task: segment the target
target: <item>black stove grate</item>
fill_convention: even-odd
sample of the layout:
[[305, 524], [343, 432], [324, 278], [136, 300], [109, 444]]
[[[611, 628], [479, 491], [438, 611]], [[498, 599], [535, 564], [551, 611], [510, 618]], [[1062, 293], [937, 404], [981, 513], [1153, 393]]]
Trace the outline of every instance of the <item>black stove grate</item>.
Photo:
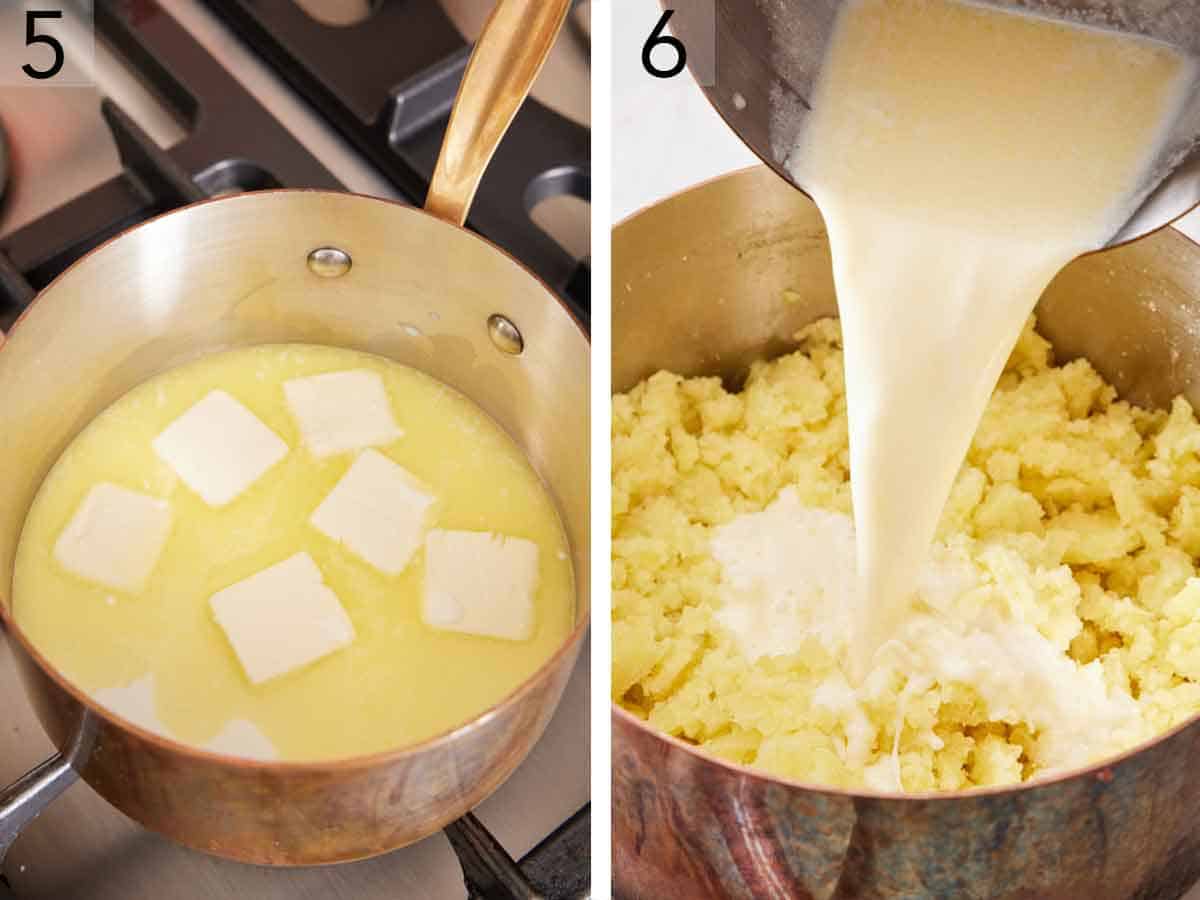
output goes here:
[[124, 172], [0, 240], [0, 329], [6, 330], [36, 292], [92, 248], [129, 227], [193, 199], [227, 192], [277, 187], [343, 189], [333, 175], [169, 15], [152, 0], [102, 0], [94, 5], [97, 36], [134, 72], [187, 131], [183, 140], [164, 152], [109, 101], [105, 113], [126, 168]]
[[445, 833], [461, 863], [470, 900], [582, 900], [590, 897], [590, 806], [585, 806], [549, 835], [517, 864], [478, 820], [471, 813], [446, 827]]

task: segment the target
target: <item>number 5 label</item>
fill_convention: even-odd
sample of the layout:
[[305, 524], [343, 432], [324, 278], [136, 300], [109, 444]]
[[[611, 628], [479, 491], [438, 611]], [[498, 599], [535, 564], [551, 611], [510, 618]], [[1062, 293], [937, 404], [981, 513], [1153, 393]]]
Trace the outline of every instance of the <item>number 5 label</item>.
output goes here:
[[37, 33], [36, 27], [39, 19], [61, 20], [63, 16], [62, 10], [26, 10], [26, 46], [42, 43], [50, 47], [53, 53], [53, 60], [47, 69], [39, 69], [28, 63], [22, 65], [22, 70], [31, 77], [39, 80], [52, 78], [63, 69], [65, 59], [63, 46], [58, 39], [50, 35]]
[[94, 46], [93, 7], [91, 0], [22, 0], [16, 2], [0, 0], [0, 86], [55, 87], [89, 85], [93, 83]]

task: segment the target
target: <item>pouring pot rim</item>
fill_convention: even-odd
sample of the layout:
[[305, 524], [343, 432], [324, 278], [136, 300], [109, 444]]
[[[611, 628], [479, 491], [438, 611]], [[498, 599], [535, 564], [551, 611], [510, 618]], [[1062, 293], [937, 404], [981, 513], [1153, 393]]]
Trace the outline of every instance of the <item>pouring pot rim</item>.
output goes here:
[[[794, 189], [799, 191], [815, 203], [816, 201], [809, 192], [792, 180], [783, 169], [782, 164], [767, 157], [754, 145], [742, 137], [742, 133], [722, 106], [717, 103], [713, 96], [713, 88], [701, 84], [692, 68], [690, 60], [687, 65], [689, 74], [706, 101], [722, 122], [755, 157], [778, 177]], [[1200, 208], [1200, 198], [1186, 207], [1172, 217], [1162, 222], [1153, 228], [1106, 244], [1102, 247], [1083, 255], [1123, 246], [1156, 233], [1172, 225], [1190, 213]], [[653, 204], [649, 204], [617, 222], [616, 228]], [[692, 186], [697, 187], [725, 176], [718, 175]], [[686, 188], [664, 199], [669, 199], [691, 188]], [[660, 6], [665, 9], [667, 4], [665, 0], [660, 0]]]
[[[477, 715], [459, 725], [414, 744], [368, 754], [319, 760], [263, 760], [215, 752], [150, 731], [101, 705], [61, 674], [24, 634], [12, 615], [9, 604], [0, 600], [0, 625], [52, 682], [93, 715], [130, 733], [158, 749], [187, 757], [195, 761], [237, 768], [241, 770], [293, 774], [352, 772], [386, 766], [456, 742], [460, 738], [482, 728], [505, 709], [515, 705], [555, 672], [564, 657], [574, 652], [590, 625], [590, 604], [581, 604], [577, 585], [576, 594], [576, 623], [553, 654], [540, 667], [510, 692]], [[135, 232], [173, 216], [184, 215], [197, 208], [217, 203], [252, 202], [261, 195], [301, 194], [384, 204], [436, 222], [439, 226], [472, 238], [508, 259], [561, 307], [590, 349], [590, 335], [567, 304], [542, 279], [504, 249], [466, 227], [453, 224], [421, 208], [399, 201], [348, 191], [307, 188], [278, 188], [204, 199], [155, 216], [113, 235], [71, 264], [40, 291], [5, 334], [0, 333], [0, 354], [33, 308], [39, 305], [61, 279], [93, 257]]]
[[[664, 204], [692, 191], [735, 176], [766, 169], [782, 182], [808, 199], [820, 211], [820, 207], [815, 198], [802, 187], [795, 184], [773, 164], [746, 143], [742, 142], [760, 162], [713, 175], [638, 207], [615, 222], [611, 229], [615, 231], [660, 204]], [[1148, 238], [1172, 227], [1183, 218], [1200, 209], [1200, 199], [1193, 205], [1185, 209], [1173, 218], [1145, 232], [1079, 254], [1075, 260], [1122, 247]], [[707, 92], [703, 92], [709, 103], [729, 126], [728, 120], [708, 96]], [[1178, 231], [1179, 235], [1192, 244], [1200, 246], [1200, 241], [1194, 240], [1184, 232]]]
[[[776, 775], [754, 767], [729, 761], [706, 752], [699, 747], [654, 728], [610, 698], [610, 719], [614, 728], [614, 745], [617, 725], [641, 730], [674, 750], [688, 754], [699, 764], [717, 766], [734, 775], [823, 795], [854, 800], [932, 801], [949, 802], [1014, 794], [1079, 778], [1108, 779], [1113, 767], [1195, 725], [1200, 724], [1200, 710], [1175, 726], [1117, 754], [1078, 767], [1061, 770], [1025, 781], [1003, 785], [948, 791], [884, 791], [867, 788], [843, 788]], [[787, 186], [802, 193], [820, 212], [815, 200], [777, 172], [775, 168], [764, 160], [765, 165], [751, 165], [713, 176], [641, 207], [618, 221], [613, 227], [613, 233], [647, 213], [693, 192], [699, 191], [725, 181], [732, 181], [769, 168]], [[1077, 258], [1094, 255], [1134, 241], [1141, 241], [1169, 227], [1177, 219], [1129, 240], [1090, 251]], [[1200, 253], [1200, 243], [1181, 231], [1175, 233]]]

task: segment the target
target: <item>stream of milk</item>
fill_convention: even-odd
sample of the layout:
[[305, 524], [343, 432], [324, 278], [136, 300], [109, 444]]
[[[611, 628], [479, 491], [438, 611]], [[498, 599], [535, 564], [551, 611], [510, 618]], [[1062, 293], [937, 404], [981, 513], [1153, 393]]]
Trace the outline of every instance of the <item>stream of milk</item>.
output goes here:
[[1003, 365], [1043, 289], [1070, 259], [1106, 244], [1153, 186], [1168, 126], [1196, 82], [1196, 64], [1159, 42], [951, 0], [854, 0], [842, 8], [802, 141], [788, 162], [791, 174], [818, 201], [829, 234], [844, 339], [858, 579], [851, 610], [850, 672], [862, 678], [876, 652], [905, 619], [944, 504]]

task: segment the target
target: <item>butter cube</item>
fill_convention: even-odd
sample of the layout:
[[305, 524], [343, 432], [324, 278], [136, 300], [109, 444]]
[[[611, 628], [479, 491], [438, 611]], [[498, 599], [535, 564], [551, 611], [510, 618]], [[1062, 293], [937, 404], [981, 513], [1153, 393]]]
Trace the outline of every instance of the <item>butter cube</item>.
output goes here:
[[538, 546], [531, 541], [484, 532], [431, 530], [425, 540], [425, 573], [423, 619], [431, 628], [517, 641], [528, 640], [534, 634], [535, 620], [534, 599], [538, 581]]
[[147, 674], [131, 683], [97, 690], [92, 693], [93, 699], [106, 709], [148, 731], [169, 738], [173, 737], [157, 713], [156, 686], [154, 674]]
[[320, 458], [351, 450], [390, 443], [404, 434], [395, 421], [382, 378], [377, 373], [366, 370], [349, 370], [287, 380], [283, 385], [287, 403], [299, 426], [305, 444], [314, 457]]
[[419, 489], [417, 480], [404, 469], [377, 451], [365, 450], [358, 457], [310, 517], [310, 522], [317, 530], [336, 541], [384, 574], [397, 575], [404, 569], [420, 545], [424, 534], [426, 511], [435, 499]]
[[224, 391], [213, 390], [169, 425], [152, 443], [155, 453], [177, 473], [182, 480], [210, 506], [219, 507], [229, 503], [261, 477], [269, 469], [287, 455], [288, 445], [241, 403]]
[[279, 753], [268, 737], [252, 722], [246, 719], [233, 719], [228, 721], [219, 733], [203, 745], [204, 749], [220, 754], [262, 760], [275, 760], [279, 758]]
[[54, 549], [54, 557], [65, 569], [81, 578], [115, 589], [132, 592], [141, 590], [156, 564], [170, 532], [173, 514], [167, 501], [104, 482], [92, 487], [57, 540]]
[[250, 681], [257, 685], [311, 663], [350, 644], [355, 638], [354, 627], [335, 593], [324, 584], [321, 572], [311, 557], [304, 551], [216, 593], [209, 599], [216, 620], [225, 633]]

